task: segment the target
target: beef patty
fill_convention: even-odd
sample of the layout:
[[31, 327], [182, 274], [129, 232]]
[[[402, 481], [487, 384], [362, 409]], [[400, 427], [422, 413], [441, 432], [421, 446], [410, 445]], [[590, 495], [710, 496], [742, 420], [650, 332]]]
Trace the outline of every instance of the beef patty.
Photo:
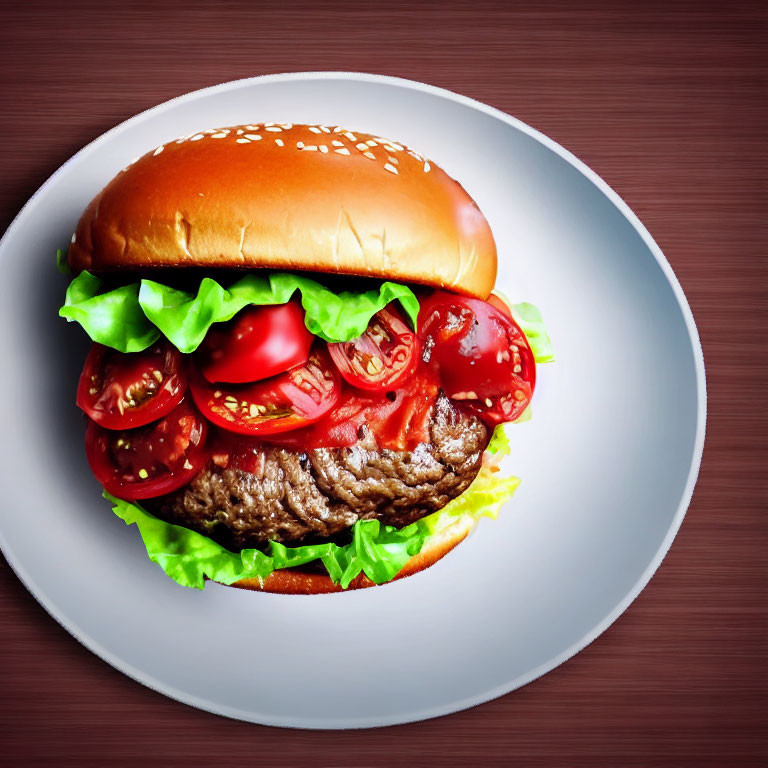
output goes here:
[[364, 428], [364, 435], [353, 447], [316, 449], [302, 453], [280, 448], [264, 448], [255, 473], [209, 465], [186, 486], [147, 505], [158, 517], [200, 532], [235, 550], [259, 545], [271, 540], [293, 544], [340, 534], [360, 519], [374, 519], [400, 527], [439, 509], [469, 486], [481, 467], [483, 453], [489, 441], [488, 429], [479, 420], [460, 411], [442, 395], [435, 405], [430, 425], [431, 441], [407, 452], [378, 449], [374, 436]]

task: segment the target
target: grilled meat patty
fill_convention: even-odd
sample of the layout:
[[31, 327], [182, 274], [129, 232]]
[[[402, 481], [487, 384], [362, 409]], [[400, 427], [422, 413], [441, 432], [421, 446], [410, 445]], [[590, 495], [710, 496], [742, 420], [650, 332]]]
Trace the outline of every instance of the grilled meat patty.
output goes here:
[[443, 395], [436, 402], [430, 426], [431, 441], [407, 452], [378, 449], [374, 436], [368, 431], [353, 447], [314, 449], [304, 453], [266, 446], [258, 457], [256, 472], [210, 465], [186, 486], [171, 494], [152, 500], [148, 507], [158, 517], [200, 532], [234, 550], [257, 546], [270, 540], [294, 544], [340, 534], [360, 519], [377, 519], [386, 524], [401, 527], [439, 509], [469, 486], [481, 467], [483, 453], [489, 441], [489, 432], [481, 421], [456, 409]]

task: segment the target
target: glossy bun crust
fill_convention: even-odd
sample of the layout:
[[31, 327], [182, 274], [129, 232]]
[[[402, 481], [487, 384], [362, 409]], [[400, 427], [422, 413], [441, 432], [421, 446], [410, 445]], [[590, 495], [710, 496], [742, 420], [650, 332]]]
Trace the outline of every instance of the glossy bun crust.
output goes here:
[[[339, 584], [334, 584], [328, 575], [314, 572], [305, 572], [298, 569], [276, 570], [262, 582], [257, 579], [244, 579], [231, 585], [239, 588], [284, 594], [316, 594], [347, 591], [353, 589], [372, 587], [377, 585], [363, 574], [358, 575], [345, 591]], [[427, 568], [434, 564], [464, 540], [474, 525], [474, 519], [464, 516], [448, 527], [428, 539], [421, 551], [410, 559], [393, 580], [404, 578]]]
[[72, 270], [100, 272], [157, 267], [266, 268], [340, 273], [435, 286], [486, 299], [495, 285], [497, 262], [495, 245], [487, 220], [461, 185], [420, 154], [392, 140], [338, 127], [265, 123], [202, 131], [155, 148], [118, 174], [89, 205], [80, 220], [68, 254]]

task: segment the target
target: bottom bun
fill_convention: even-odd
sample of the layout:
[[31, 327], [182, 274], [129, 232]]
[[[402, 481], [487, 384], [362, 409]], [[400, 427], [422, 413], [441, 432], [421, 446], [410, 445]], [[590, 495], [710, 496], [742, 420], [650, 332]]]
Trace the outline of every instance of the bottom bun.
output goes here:
[[[304, 572], [297, 568], [275, 571], [263, 580], [255, 578], [244, 579], [230, 585], [240, 588], [283, 594], [317, 594], [348, 591], [349, 590], [380, 586], [361, 573], [354, 579], [346, 589], [332, 581], [330, 576], [312, 572]], [[461, 517], [454, 523], [427, 539], [421, 551], [409, 559], [401, 570], [391, 581], [406, 577], [430, 567], [463, 541], [474, 526], [475, 520], [470, 517]]]

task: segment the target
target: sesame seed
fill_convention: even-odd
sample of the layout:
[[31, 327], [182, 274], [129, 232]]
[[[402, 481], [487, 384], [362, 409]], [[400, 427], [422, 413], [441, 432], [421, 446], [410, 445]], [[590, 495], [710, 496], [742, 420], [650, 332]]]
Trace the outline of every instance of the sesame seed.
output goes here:
[[153, 153], [153, 156], [156, 156], [160, 154], [164, 150], [164, 146], [162, 145], [158, 147], [157, 148]]
[[357, 141], [357, 137], [351, 132], [347, 131], [343, 134], [351, 141]]
[[236, 131], [237, 135], [241, 135], [245, 133], [246, 132], [242, 129], [239, 129]]
[[490, 398], [486, 398], [485, 401], [486, 406], [490, 408], [493, 404], [493, 402]]
[[265, 127], [269, 127], [274, 126], [277, 124], [274, 122], [265, 122]]
[[270, 125], [272, 126], [267, 126], [266, 125], [265, 130], [271, 132], [282, 132], [283, 129], [278, 126]]
[[391, 156], [388, 156], [388, 160], [392, 163], [396, 165], [400, 164], [399, 163], [398, 159], [395, 158]]
[[478, 399], [477, 394], [473, 391], [457, 392], [450, 396], [453, 400], [461, 400]]
[[331, 133], [330, 128], [326, 127], [328, 126], [321, 125], [319, 126], [318, 126], [321, 130], [322, 131], [326, 133]]
[[190, 470], [194, 467], [193, 466], [189, 460], [187, 459], [184, 464], [183, 467], [185, 470]]
[[260, 126], [256, 125], [246, 125], [245, 128], [252, 131], [254, 130], [258, 130]]
[[280, 147], [283, 147], [284, 145], [284, 144], [283, 140], [278, 138], [279, 139], [275, 139], [275, 144]]
[[73, 233], [71, 237], [71, 242], [73, 245], [76, 241], [76, 233]]
[[358, 143], [357, 145], [356, 143], [356, 148], [361, 151], [365, 151], [367, 148], [367, 144], [363, 143]]
[[392, 173], [397, 175], [398, 173], [397, 168], [393, 165], [389, 163], [384, 164], [384, 168]]
[[308, 145], [303, 147], [303, 151], [317, 151], [318, 147], [315, 145]]
[[259, 140], [262, 138], [259, 134], [255, 134], [249, 133], [250, 134], [245, 134], [245, 138], [246, 138], [253, 141]]
[[333, 146], [342, 147], [344, 146], [344, 142], [338, 140], [334, 140], [331, 142]]
[[197, 134], [191, 137], [190, 141], [196, 141], [201, 139], [204, 138], [204, 134], [200, 133]]
[[302, 149], [303, 149], [305, 145], [303, 141], [297, 141], [296, 143], [296, 147], [301, 150]]
[[374, 375], [382, 371], [384, 366], [382, 361], [380, 357], [376, 356], [372, 356], [368, 361], [366, 365], [366, 370], [369, 374]]
[[216, 139], [225, 138], [227, 135], [227, 133], [221, 132], [210, 135], [212, 136], [211, 137], [211, 138]]
[[350, 155], [350, 153], [349, 149], [345, 148], [342, 148], [333, 150], [337, 153], [345, 155]]
[[424, 172], [429, 172], [431, 167], [429, 163], [430, 162], [425, 161], [424, 166]]
[[378, 146], [378, 144], [376, 141], [372, 140], [368, 140], [365, 142], [367, 146], [371, 147]]
[[247, 144], [247, 143], [251, 143], [250, 140], [243, 138], [238, 138], [237, 140], [236, 138], [236, 143]]
[[376, 157], [372, 152], [368, 151], [364, 152], [363, 151], [363, 155], [375, 161]]
[[335, 126], [333, 130], [333, 133], [340, 133], [344, 131], [345, 130], [343, 127], [339, 126]]
[[329, 152], [328, 151], [328, 149], [327, 145], [319, 145], [319, 148], [320, 152], [325, 153]]
[[293, 124], [289, 122], [290, 123], [281, 123], [279, 124], [283, 129], [288, 130], [292, 128], [293, 126]]
[[314, 126], [309, 126], [308, 128], [310, 132], [316, 133], [317, 134], [321, 133], [321, 131], [318, 127]]

